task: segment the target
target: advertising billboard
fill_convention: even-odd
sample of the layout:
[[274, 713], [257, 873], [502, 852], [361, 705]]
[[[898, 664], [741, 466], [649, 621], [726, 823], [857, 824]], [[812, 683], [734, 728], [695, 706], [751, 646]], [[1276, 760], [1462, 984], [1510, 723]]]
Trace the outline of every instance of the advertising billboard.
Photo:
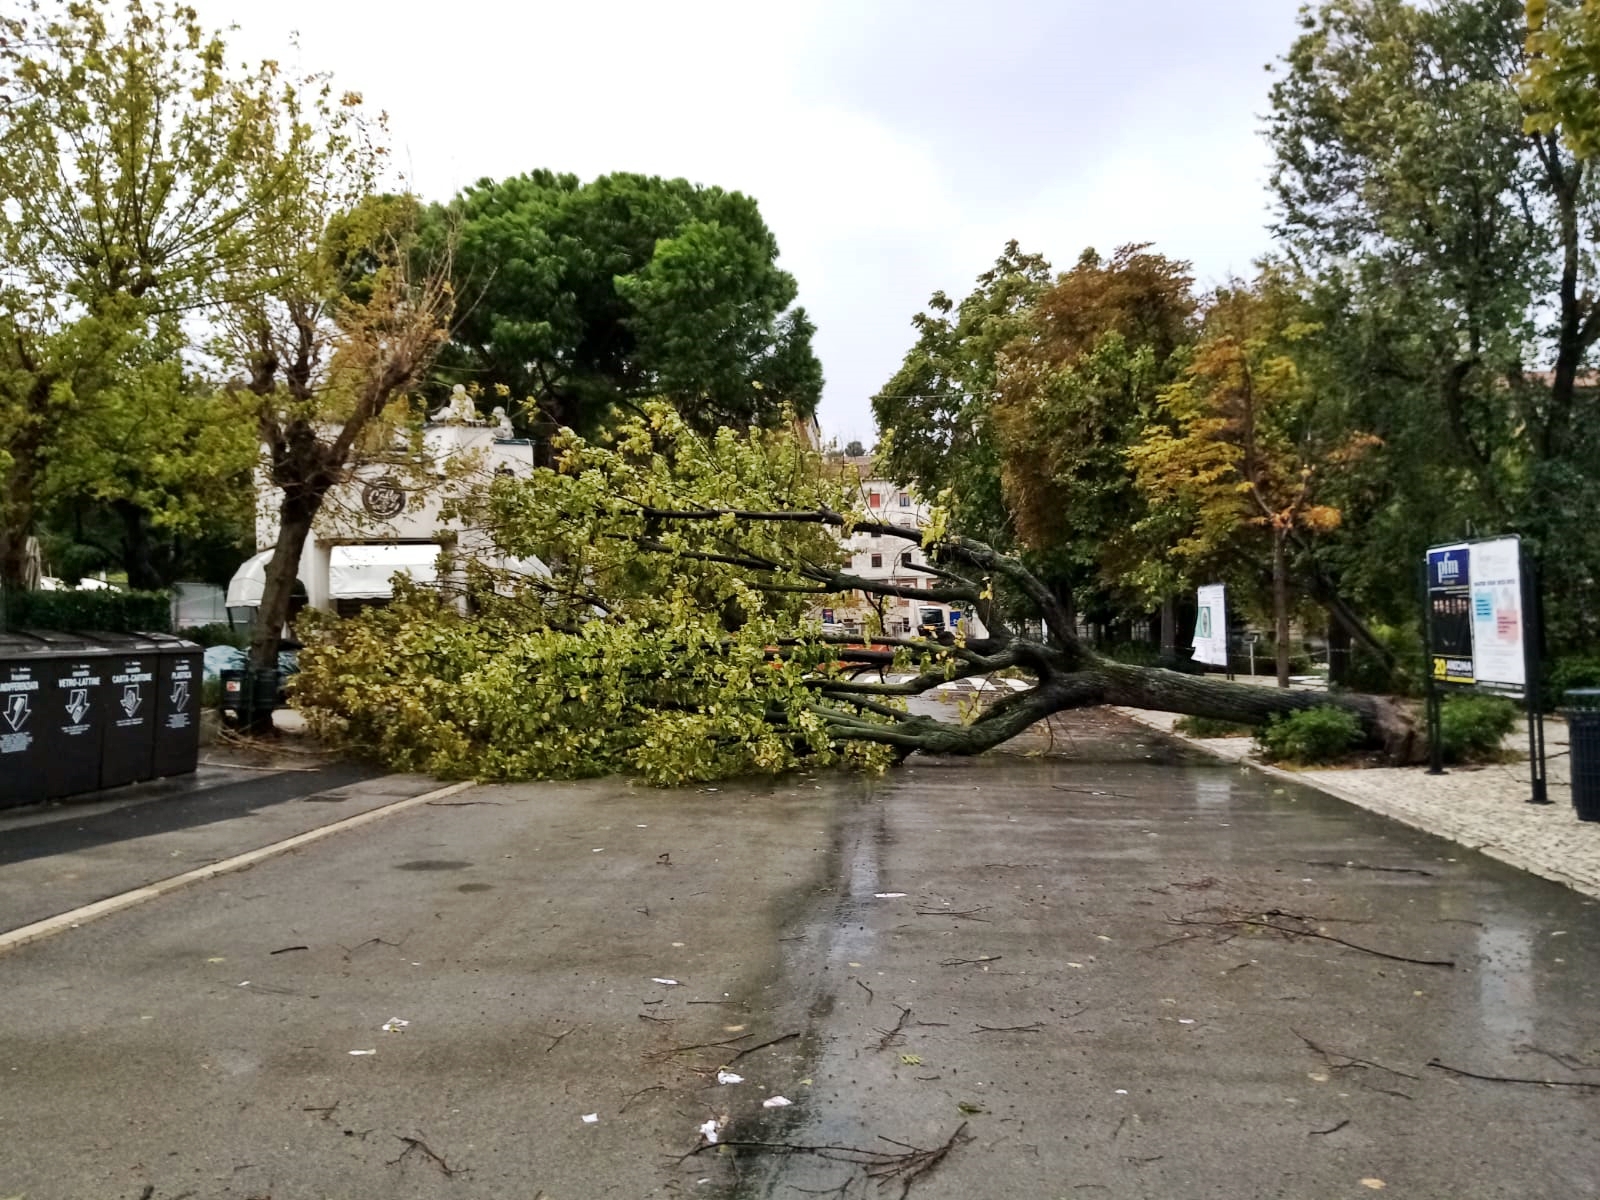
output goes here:
[[1225, 593], [1225, 584], [1204, 585], [1198, 589], [1198, 611], [1193, 643], [1193, 659], [1197, 662], [1226, 668], [1228, 664], [1228, 644]]
[[1437, 684], [1474, 687], [1520, 696], [1526, 688], [1525, 622], [1520, 564], [1520, 542], [1516, 536], [1435, 547], [1427, 550], [1427, 644], [1433, 679]]

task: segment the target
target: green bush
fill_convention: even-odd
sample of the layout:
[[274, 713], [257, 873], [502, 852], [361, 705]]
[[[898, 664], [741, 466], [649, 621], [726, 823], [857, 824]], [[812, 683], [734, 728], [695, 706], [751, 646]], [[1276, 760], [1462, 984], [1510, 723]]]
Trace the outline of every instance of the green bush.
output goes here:
[[1340, 761], [1363, 736], [1358, 718], [1352, 712], [1329, 706], [1319, 706], [1289, 714], [1275, 714], [1267, 725], [1256, 735], [1265, 757], [1272, 761], [1306, 765]]
[[1547, 696], [1547, 708], [1561, 708], [1565, 703], [1564, 693], [1568, 690], [1582, 688], [1600, 688], [1600, 655], [1567, 656], [1558, 660], [1549, 672], [1549, 684]]
[[1440, 712], [1440, 741], [1444, 762], [1458, 763], [1499, 761], [1503, 756], [1502, 741], [1518, 722], [1519, 710], [1514, 703], [1502, 697], [1481, 695], [1459, 695], [1444, 698]]
[[1346, 687], [1355, 692], [1416, 697], [1422, 695], [1422, 678], [1417, 667], [1425, 657], [1419, 630], [1414, 625], [1394, 626], [1375, 623], [1368, 627], [1376, 638], [1395, 658], [1395, 668], [1391, 671], [1359, 640], [1352, 645], [1350, 672]]
[[1174, 730], [1179, 733], [1198, 738], [1221, 738], [1252, 735], [1255, 731], [1253, 726], [1198, 716], [1183, 716], [1174, 725]]
[[78, 590], [7, 592], [3, 598], [5, 627], [9, 629], [37, 629], [58, 631], [151, 632], [169, 632], [171, 628], [171, 598], [169, 592], [117, 591], [106, 590]]

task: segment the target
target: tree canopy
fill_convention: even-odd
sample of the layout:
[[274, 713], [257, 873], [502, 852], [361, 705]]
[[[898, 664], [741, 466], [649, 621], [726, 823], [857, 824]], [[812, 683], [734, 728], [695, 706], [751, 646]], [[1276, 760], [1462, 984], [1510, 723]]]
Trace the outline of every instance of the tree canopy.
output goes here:
[[671, 401], [701, 430], [775, 420], [786, 406], [803, 418], [813, 414], [823, 385], [820, 365], [811, 349], [812, 325], [803, 308], [793, 307], [798, 285], [777, 263], [778, 246], [752, 199], [737, 192], [622, 172], [581, 183], [578, 177], [541, 170], [496, 182], [484, 179], [428, 214], [437, 238], [453, 230], [456, 287], [464, 302], [437, 375], [444, 386], [458, 382], [500, 386], [532, 404], [523, 421], [593, 433], [621, 406], [657, 395]]

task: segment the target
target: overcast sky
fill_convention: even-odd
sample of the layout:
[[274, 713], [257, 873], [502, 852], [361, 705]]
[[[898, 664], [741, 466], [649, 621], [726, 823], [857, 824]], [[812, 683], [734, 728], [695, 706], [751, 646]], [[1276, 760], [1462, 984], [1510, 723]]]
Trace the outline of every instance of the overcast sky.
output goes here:
[[425, 5], [399, 0], [192, 0], [209, 22], [240, 26], [230, 42], [246, 58], [274, 57], [307, 70], [325, 69], [389, 114], [397, 159], [424, 198], [446, 199], [465, 183], [545, 167], [586, 177], [623, 169], [739, 189], [757, 198], [818, 329], [816, 347], [828, 378], [820, 413], [825, 435], [872, 442], [871, 396], [892, 374], [913, 339], [909, 321], [936, 288], [963, 296], [1011, 237], [1064, 268], [1084, 249], [1141, 240], [1193, 263], [1202, 283], [1245, 272], [1266, 247], [1266, 151], [1258, 129], [1271, 79], [1264, 69], [1293, 39], [1298, 0], [965, 0], [692, 3], [519, 0], [453, 0]]

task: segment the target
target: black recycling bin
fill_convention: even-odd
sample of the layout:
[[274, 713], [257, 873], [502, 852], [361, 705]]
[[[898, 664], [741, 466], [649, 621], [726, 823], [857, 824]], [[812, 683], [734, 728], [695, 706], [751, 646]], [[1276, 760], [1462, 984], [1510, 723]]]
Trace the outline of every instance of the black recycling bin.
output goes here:
[[1566, 706], [1564, 712], [1568, 725], [1570, 744], [1571, 786], [1574, 807], [1580, 820], [1600, 822], [1600, 688], [1571, 690], [1565, 693]]
[[156, 777], [163, 777], [194, 772], [198, 764], [201, 694], [203, 675], [203, 651], [199, 645], [168, 634], [141, 634], [158, 645], [159, 652], [155, 690], [156, 710], [152, 767]]
[[102, 692], [106, 717], [100, 766], [100, 788], [112, 788], [154, 778], [153, 762], [158, 705], [157, 683], [160, 647], [156, 641], [142, 634], [96, 632], [83, 634], [110, 652]]
[[54, 675], [47, 645], [23, 634], [0, 633], [0, 808], [40, 802], [47, 798], [46, 770], [47, 750], [43, 732], [45, 717], [43, 709], [47, 685], [53, 685]]
[[46, 798], [55, 799], [97, 790], [100, 785], [102, 751], [109, 714], [106, 701], [110, 654], [104, 647], [81, 635], [44, 631], [25, 631], [45, 645], [48, 652], [48, 670], [43, 681], [40, 735], [45, 756]]
[[278, 697], [282, 687], [282, 673], [275, 669], [254, 670], [244, 669], [221, 672], [223, 686], [222, 715], [225, 723], [248, 730], [270, 725], [273, 710], [277, 707]]

